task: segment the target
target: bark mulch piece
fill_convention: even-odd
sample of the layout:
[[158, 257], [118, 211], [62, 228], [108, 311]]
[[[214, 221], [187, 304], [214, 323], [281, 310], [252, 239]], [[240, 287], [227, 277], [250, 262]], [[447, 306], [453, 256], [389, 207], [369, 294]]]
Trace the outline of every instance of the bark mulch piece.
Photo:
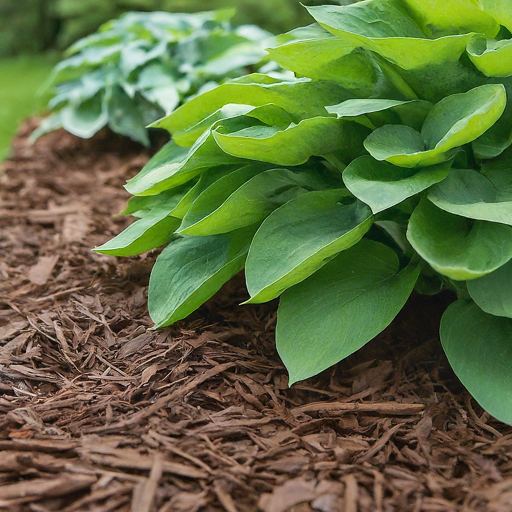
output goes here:
[[255, 511], [269, 512], [502, 511], [512, 510], [512, 429], [490, 418], [473, 402], [449, 369], [437, 339], [439, 315], [451, 298], [429, 299], [414, 297], [394, 325], [356, 354], [317, 377], [288, 388], [286, 374], [274, 346], [275, 303], [259, 306], [236, 306], [245, 299], [241, 279], [236, 280], [189, 319], [163, 331], [147, 331], [152, 324], [146, 312], [147, 282], [155, 254], [119, 259], [95, 254], [89, 250], [120, 231], [129, 220], [111, 215], [122, 209], [128, 196], [121, 187], [147, 160], [150, 153], [123, 140], [103, 134], [87, 142], [58, 131], [29, 146], [27, 136], [35, 125], [28, 122], [15, 142], [14, 156], [4, 164], [5, 173], [0, 178], [0, 496], [0, 508], [12, 512], [130, 511], [134, 512]]

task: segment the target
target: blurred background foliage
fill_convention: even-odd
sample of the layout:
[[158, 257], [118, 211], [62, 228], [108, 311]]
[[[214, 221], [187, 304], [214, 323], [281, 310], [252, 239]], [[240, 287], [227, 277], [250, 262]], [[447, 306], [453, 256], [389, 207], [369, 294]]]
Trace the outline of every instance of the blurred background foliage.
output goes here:
[[47, 100], [39, 94], [46, 89], [44, 85], [53, 65], [57, 63], [63, 50], [79, 39], [96, 31], [101, 24], [128, 11], [144, 11], [195, 12], [230, 7], [238, 9], [234, 24], [256, 24], [276, 34], [311, 23], [312, 19], [301, 4], [311, 5], [351, 3], [358, 0], [207, 0], [111, 0], [0, 0], [0, 91], [0, 161], [7, 155], [10, 142], [21, 120], [39, 111]]
[[[296, 27], [311, 23], [312, 19], [298, 0], [210, 0], [206, 3], [201, 0], [0, 0], [0, 57], [10, 56], [22, 53], [37, 53], [49, 50], [62, 50], [80, 38], [93, 32], [103, 23], [127, 11], [151, 11], [160, 10], [172, 12], [194, 12], [229, 7], [237, 7], [237, 13], [234, 23], [239, 24], [249, 23], [258, 25], [274, 33], [281, 33]], [[303, 3], [310, 5], [342, 2], [333, 0], [307, 0]]]

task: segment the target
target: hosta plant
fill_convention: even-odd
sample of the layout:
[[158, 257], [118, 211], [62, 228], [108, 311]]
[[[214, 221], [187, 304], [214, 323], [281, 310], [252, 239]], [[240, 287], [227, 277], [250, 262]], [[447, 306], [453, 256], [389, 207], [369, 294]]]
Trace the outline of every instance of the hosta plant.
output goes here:
[[264, 49], [271, 41], [272, 35], [252, 24], [233, 28], [229, 22], [235, 11], [228, 9], [194, 14], [183, 14], [159, 12], [147, 13], [130, 12], [105, 24], [95, 33], [82, 39], [70, 47], [65, 58], [55, 68], [51, 78], [52, 99], [49, 104], [51, 114], [34, 134], [33, 138], [61, 127], [80, 137], [89, 138], [106, 125], [115, 132], [129, 137], [145, 145], [150, 144], [146, 126], [172, 111], [186, 99], [202, 90], [214, 87], [222, 80], [239, 76], [265, 65], [271, 67]]
[[149, 285], [149, 310], [157, 328], [171, 324], [192, 312], [244, 267], [250, 304], [280, 298], [276, 335], [277, 348], [290, 374], [290, 383], [313, 376], [356, 351], [389, 325], [414, 291], [432, 295], [449, 288], [459, 297], [447, 310], [441, 322], [441, 341], [451, 366], [475, 398], [493, 416], [512, 424], [512, 89], [512, 0], [369, 0], [345, 6], [319, 6], [308, 9], [318, 24], [294, 32], [292, 41], [269, 50], [270, 57], [297, 76], [289, 81], [257, 73], [237, 79], [195, 98], [155, 124], [173, 134], [171, 140], [125, 188], [134, 195], [125, 212], [139, 219], [121, 234], [96, 250], [107, 254], [132, 255], [167, 244], [155, 263]]

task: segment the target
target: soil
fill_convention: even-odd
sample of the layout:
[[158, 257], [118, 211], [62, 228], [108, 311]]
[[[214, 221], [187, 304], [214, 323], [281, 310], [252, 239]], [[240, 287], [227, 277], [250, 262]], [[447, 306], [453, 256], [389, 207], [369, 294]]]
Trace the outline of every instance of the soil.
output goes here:
[[85, 512], [130, 511], [134, 512], [257, 511], [267, 512], [512, 511], [512, 429], [489, 417], [469, 396], [448, 367], [437, 337], [438, 318], [452, 297], [429, 299], [414, 296], [394, 324], [362, 350], [321, 375], [288, 388], [286, 373], [274, 345], [275, 303], [259, 306], [238, 306], [244, 299], [243, 276], [236, 279], [190, 318], [166, 330], [152, 331], [145, 304], [148, 278], [156, 253], [121, 259], [95, 254], [90, 249], [117, 233], [130, 221], [111, 216], [122, 209], [128, 196], [121, 186], [150, 158], [148, 151], [106, 133], [86, 142], [59, 131], [29, 145], [27, 138], [35, 122], [27, 123], [15, 141], [13, 157], [5, 163], [0, 182], [0, 508], [12, 512]]

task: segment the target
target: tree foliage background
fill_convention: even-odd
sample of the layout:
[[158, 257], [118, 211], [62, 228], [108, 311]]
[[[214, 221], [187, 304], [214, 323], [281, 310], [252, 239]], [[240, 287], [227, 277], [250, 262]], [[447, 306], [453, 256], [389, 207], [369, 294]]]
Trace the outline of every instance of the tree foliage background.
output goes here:
[[[193, 12], [230, 7], [237, 7], [237, 14], [234, 20], [235, 24], [252, 23], [257, 24], [275, 33], [280, 33], [301, 25], [308, 24], [313, 21], [298, 0], [213, 0], [209, 0], [206, 6], [204, 0], [22, 0], [1, 0], [0, 5], [0, 58], [21, 53], [35, 53], [52, 49], [64, 49], [78, 39], [96, 30], [102, 23], [118, 16], [122, 13], [130, 10], [145, 11]], [[311, 0], [303, 3], [310, 5], [342, 2]]]

